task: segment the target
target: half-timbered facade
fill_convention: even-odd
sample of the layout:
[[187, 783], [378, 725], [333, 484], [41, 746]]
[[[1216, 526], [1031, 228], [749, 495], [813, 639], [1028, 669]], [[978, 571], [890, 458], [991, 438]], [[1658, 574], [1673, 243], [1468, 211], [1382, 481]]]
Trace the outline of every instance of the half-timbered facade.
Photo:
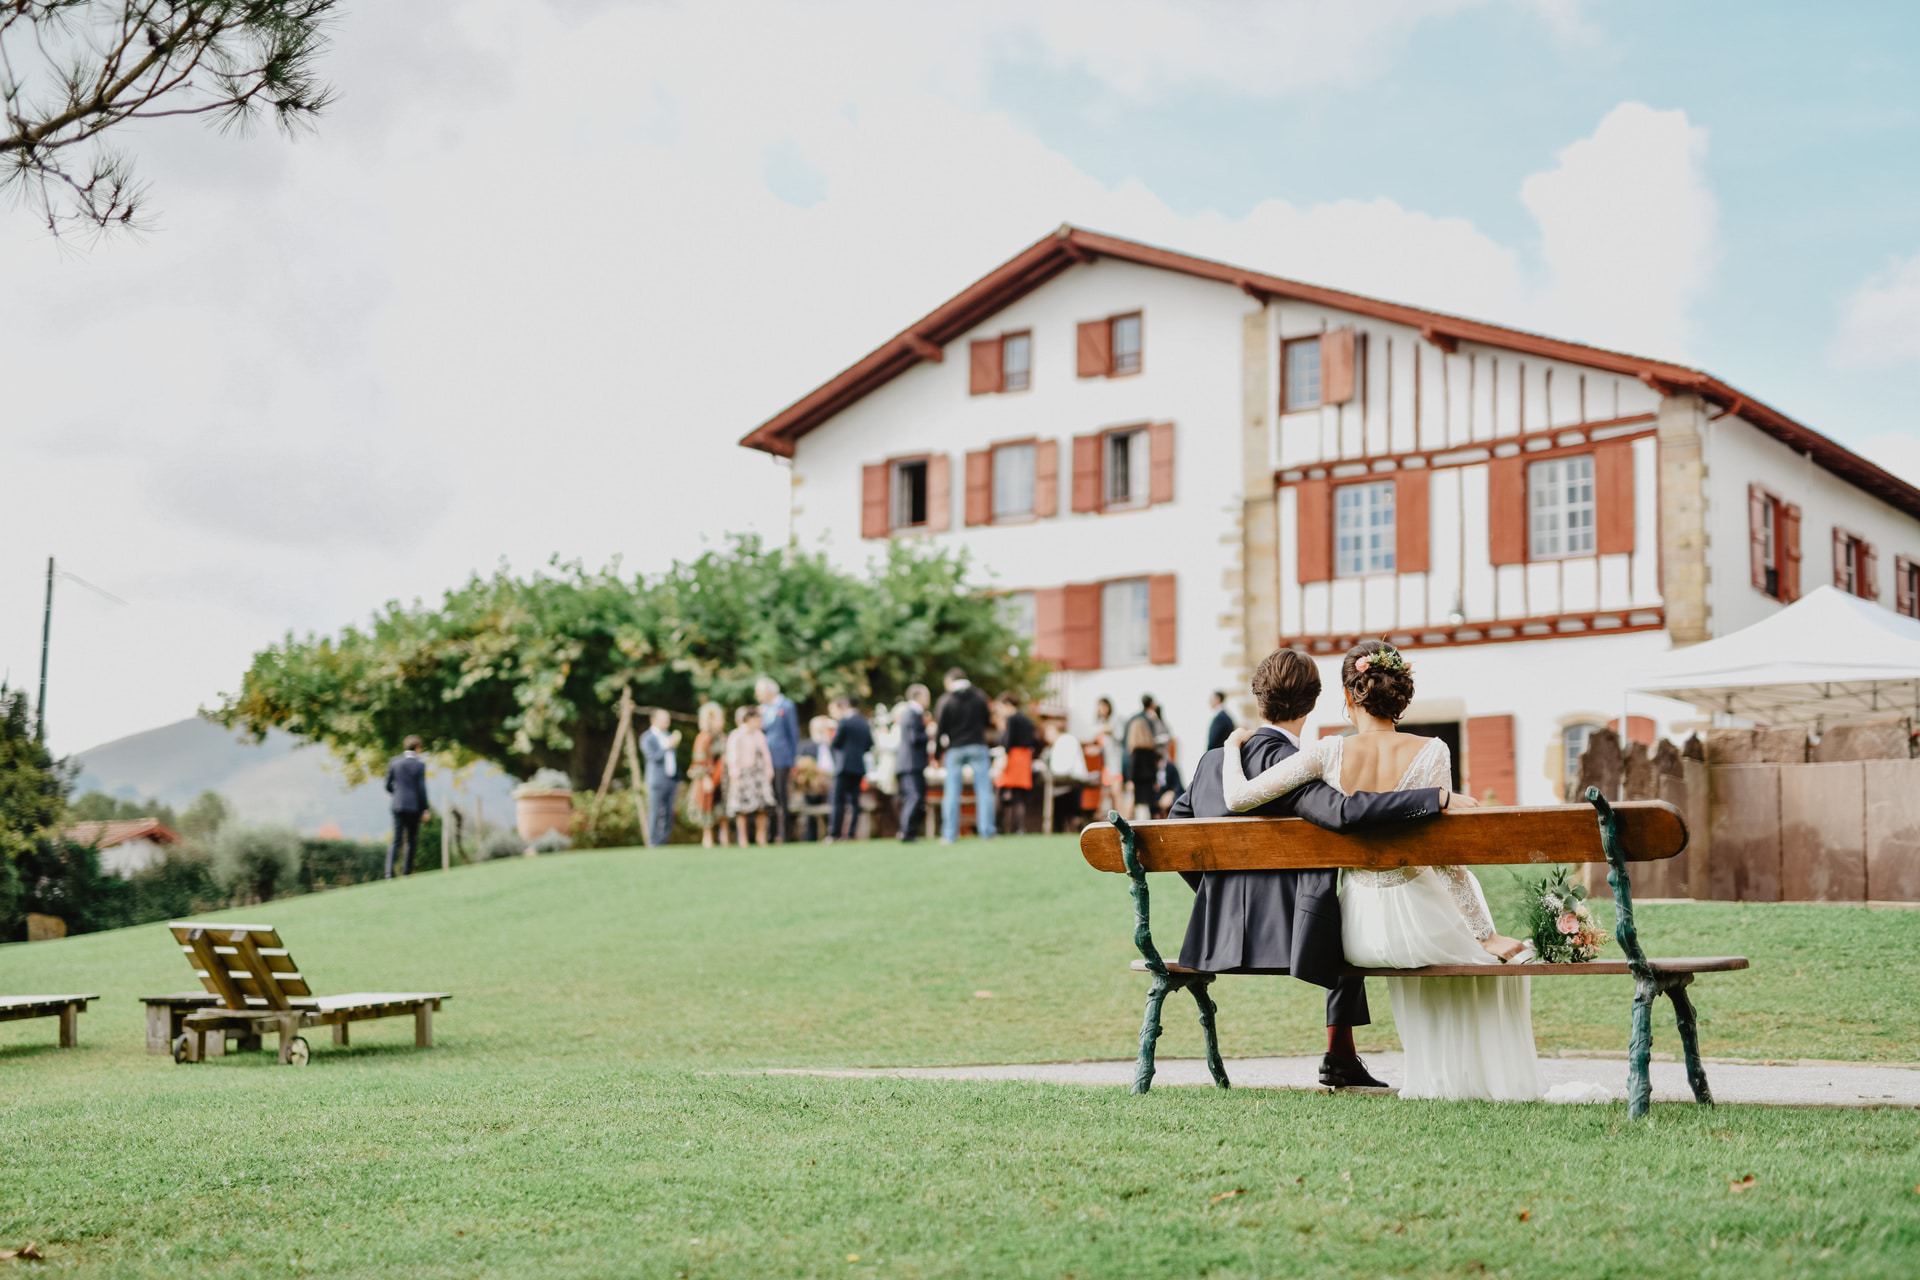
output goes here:
[[[962, 545], [1059, 672], [1057, 693], [1083, 729], [1100, 695], [1125, 710], [1153, 692], [1177, 733], [1198, 737], [1211, 688], [1243, 689], [1252, 664], [1277, 643], [1297, 644], [1332, 664], [1356, 638], [1387, 635], [1414, 654], [1421, 692], [1408, 721], [1450, 740], [1465, 788], [1511, 802], [1555, 799], [1586, 733], [1623, 715], [1622, 691], [1639, 665], [1662, 650], [1744, 625], [1824, 580], [1910, 613], [1920, 612], [1920, 491], [1748, 395], [1694, 369], [1314, 286], [1063, 226], [750, 433], [742, 443], [789, 460], [793, 536], [860, 565], [891, 537], [931, 537]], [[1630, 734], [1666, 732], [1686, 707], [1638, 702], [1624, 709]], [[1331, 692], [1320, 709], [1321, 731], [1339, 728], [1339, 703]]]

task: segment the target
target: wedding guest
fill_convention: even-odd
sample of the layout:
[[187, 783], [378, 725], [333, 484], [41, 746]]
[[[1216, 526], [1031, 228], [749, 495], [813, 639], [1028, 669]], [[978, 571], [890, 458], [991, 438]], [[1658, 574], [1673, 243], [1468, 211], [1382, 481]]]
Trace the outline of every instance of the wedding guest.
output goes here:
[[985, 695], [972, 685], [962, 668], [949, 669], [945, 681], [946, 692], [935, 711], [936, 745], [945, 773], [943, 784], [942, 844], [953, 844], [958, 838], [962, 801], [961, 792], [967, 772], [971, 770], [976, 804], [976, 832], [984, 840], [995, 836], [995, 801], [987, 742], [991, 711]]
[[1128, 721], [1124, 733], [1124, 739], [1127, 779], [1132, 789], [1132, 812], [1136, 818], [1152, 818], [1158, 791], [1161, 751], [1160, 723], [1155, 713], [1155, 702], [1151, 694], [1142, 696], [1141, 710]]
[[774, 779], [776, 775], [767, 738], [761, 727], [761, 713], [757, 706], [743, 706], [735, 712], [736, 727], [728, 737], [725, 755], [725, 767], [728, 780], [726, 795], [727, 809], [735, 824], [739, 843], [744, 847], [748, 842], [749, 818], [752, 822], [756, 844], [764, 846], [768, 843], [769, 812], [775, 804]]
[[679, 780], [677, 752], [681, 739], [679, 732], [671, 729], [671, 714], [664, 708], [654, 708], [650, 714], [650, 728], [640, 738], [640, 750], [644, 761], [649, 810], [647, 836], [649, 846], [665, 845], [671, 841], [673, 806]]
[[763, 675], [756, 683], [756, 699], [761, 709], [762, 726], [773, 768], [773, 803], [770, 809], [776, 841], [784, 842], [794, 838], [790, 816], [789, 789], [800, 746], [799, 712], [794, 702], [783, 694], [777, 681]]
[[393, 833], [385, 863], [384, 878], [393, 878], [397, 859], [404, 842], [405, 851], [402, 875], [411, 876], [423, 816], [430, 808], [426, 785], [426, 765], [422, 757], [423, 741], [418, 735], [408, 735], [403, 742], [404, 753], [390, 762], [386, 775], [385, 788], [391, 795]]
[[1033, 763], [1039, 742], [1034, 724], [1024, 713], [1015, 694], [1006, 691], [998, 700], [1001, 727], [1000, 740], [1005, 757], [997, 782], [999, 789], [999, 825], [1007, 834], [1024, 834], [1034, 779]]
[[726, 730], [724, 709], [717, 703], [707, 702], [699, 708], [696, 720], [698, 730], [692, 749], [688, 772], [689, 789], [688, 816], [701, 830], [703, 847], [714, 848], [717, 831], [719, 844], [730, 845], [730, 829], [724, 811]]
[[1090, 776], [1083, 748], [1078, 738], [1071, 733], [1063, 716], [1042, 716], [1040, 731], [1045, 750], [1046, 769], [1050, 785], [1065, 788], [1056, 792], [1054, 830], [1073, 830], [1084, 809], [1081, 793], [1088, 784], [1098, 785], [1098, 779]]
[[874, 743], [870, 723], [850, 699], [843, 698], [835, 700], [839, 715], [830, 744], [833, 750], [836, 766], [833, 775], [828, 840], [851, 839], [856, 834], [860, 812], [860, 792], [867, 770], [867, 757]]
[[1122, 728], [1111, 700], [1102, 696], [1096, 703], [1096, 728], [1094, 739], [1098, 744], [1102, 758], [1100, 783], [1105, 793], [1105, 806], [1116, 811], [1126, 812], [1124, 789], [1125, 755], [1121, 740]]
[[927, 716], [931, 695], [926, 685], [916, 683], [906, 690], [906, 700], [895, 709], [898, 744], [895, 760], [899, 806], [899, 838], [902, 843], [912, 843], [920, 838], [924, 822], [929, 738]]
[[1207, 734], [1206, 750], [1214, 750], [1222, 747], [1236, 726], [1232, 717], [1226, 708], [1226, 694], [1222, 691], [1216, 690], [1211, 695], [1210, 704], [1214, 713], [1210, 722]]

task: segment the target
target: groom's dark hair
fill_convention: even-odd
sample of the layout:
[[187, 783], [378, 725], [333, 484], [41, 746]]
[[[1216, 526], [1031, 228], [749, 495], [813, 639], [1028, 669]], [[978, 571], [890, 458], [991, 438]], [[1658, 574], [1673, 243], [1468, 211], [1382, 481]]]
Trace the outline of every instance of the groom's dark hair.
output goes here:
[[1317, 666], [1307, 654], [1297, 648], [1281, 648], [1269, 654], [1256, 669], [1251, 684], [1251, 690], [1266, 722], [1279, 723], [1304, 717], [1313, 709], [1321, 694], [1321, 681]]

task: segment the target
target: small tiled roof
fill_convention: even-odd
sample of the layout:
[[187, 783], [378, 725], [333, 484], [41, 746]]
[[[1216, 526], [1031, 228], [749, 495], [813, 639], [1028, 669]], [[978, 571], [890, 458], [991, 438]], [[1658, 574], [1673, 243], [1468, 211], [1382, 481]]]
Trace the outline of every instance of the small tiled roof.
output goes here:
[[66, 829], [65, 838], [76, 843], [106, 849], [138, 839], [148, 839], [160, 844], [178, 844], [181, 836], [154, 818], [135, 818], [131, 819], [81, 822]]

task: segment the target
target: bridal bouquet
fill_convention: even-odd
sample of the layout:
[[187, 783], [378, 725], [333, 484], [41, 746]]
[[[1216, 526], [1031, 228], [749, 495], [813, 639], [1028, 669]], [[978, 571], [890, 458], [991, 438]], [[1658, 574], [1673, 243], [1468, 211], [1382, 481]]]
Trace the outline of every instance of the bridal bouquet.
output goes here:
[[1526, 889], [1524, 900], [1527, 929], [1538, 960], [1547, 963], [1579, 963], [1593, 960], [1610, 936], [1596, 924], [1586, 900], [1587, 892], [1584, 886], [1571, 881], [1568, 868], [1560, 867]]

